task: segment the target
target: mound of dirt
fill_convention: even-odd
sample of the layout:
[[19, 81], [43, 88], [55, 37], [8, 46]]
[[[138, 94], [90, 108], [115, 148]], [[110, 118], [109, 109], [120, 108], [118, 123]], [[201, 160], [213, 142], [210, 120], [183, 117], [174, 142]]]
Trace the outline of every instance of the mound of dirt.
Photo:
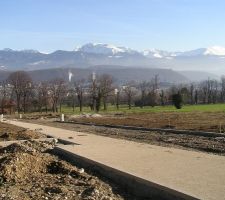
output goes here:
[[68, 117], [69, 122], [70, 121], [78, 119], [87, 118], [100, 118], [103, 116], [101, 115], [96, 113], [92, 114], [85, 113], [85, 114], [76, 115], [72, 115]]
[[41, 141], [27, 140], [20, 144], [16, 143], [14, 143], [2, 148], [0, 148], [0, 153], [14, 153], [25, 152], [23, 153], [32, 152], [44, 152], [49, 149], [51, 149], [53, 148], [55, 144], [54, 141]]
[[43, 134], [37, 131], [30, 130], [23, 128], [10, 124], [2, 123], [0, 121], [0, 141], [20, 140], [27, 140], [34, 139], [45, 138], [47, 137]]
[[14, 143], [12, 144], [11, 144], [5, 147], [0, 148], [0, 153], [13, 153], [24, 152], [26, 151], [26, 147], [25, 147], [22, 145], [16, 144], [18, 143]]
[[95, 200], [118, 200], [126, 198], [127, 199], [135, 199], [128, 195], [120, 192], [116, 186], [103, 181], [96, 177], [86, 173], [83, 169], [80, 169], [62, 160], [57, 157], [45, 152], [47, 146], [51, 146], [51, 144], [44, 142], [39, 143], [33, 141], [29, 141], [19, 144], [12, 144], [5, 148], [0, 148], [0, 200], [7, 200], [11, 199], [18, 200], [26, 200], [30, 199], [34, 200], [39, 199], [66, 199], [70, 200], [74, 199]]

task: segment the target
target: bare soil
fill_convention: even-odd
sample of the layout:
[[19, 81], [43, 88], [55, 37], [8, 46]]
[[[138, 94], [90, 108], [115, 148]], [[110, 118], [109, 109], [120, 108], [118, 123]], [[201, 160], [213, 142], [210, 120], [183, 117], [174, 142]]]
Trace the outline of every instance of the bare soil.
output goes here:
[[94, 134], [115, 138], [130, 140], [138, 142], [169, 147], [180, 148], [189, 150], [204, 151], [202, 152], [214, 153], [220, 155], [225, 155], [225, 137], [219, 137], [213, 138], [209, 137], [197, 136], [182, 134], [176, 134], [163, 132], [151, 131], [126, 130], [122, 129], [100, 127], [88, 125], [82, 125], [78, 124], [66, 123], [54, 122], [46, 120], [29, 120], [28, 122], [41, 124], [71, 130]]
[[133, 126], [137, 126], [151, 128], [170, 128], [188, 130], [213, 131], [211, 132], [225, 132], [225, 112], [160, 112], [158, 113], [153, 113], [123, 114], [119, 114], [119, 113], [112, 115], [103, 116], [98, 118], [86, 117], [77, 117], [73, 119], [73, 121], [80, 122], [89, 122], [99, 124], [123, 125]]
[[[125, 114], [120, 112], [112, 114], [105, 114], [100, 117], [94, 117], [93, 115], [85, 114], [71, 116], [69, 115], [64, 118], [72, 120], [76, 122], [84, 122], [100, 124], [123, 125], [133, 126], [137, 126], [149, 128], [170, 128], [184, 130], [194, 130], [203, 131], [220, 132], [225, 133], [225, 112], [218, 112], [211, 111], [213, 112], [206, 112], [195, 111], [191, 112], [162, 112], [140, 113], [129, 113]], [[30, 114], [23, 115], [23, 119], [30, 120], [51, 120], [53, 121], [60, 118], [60, 114], [54, 113], [34, 113]], [[18, 116], [11, 115], [6, 118], [18, 118]]]
[[43, 134], [37, 131], [29, 130], [24, 128], [9, 124], [0, 122], [0, 141], [4, 141], [19, 140], [25, 140], [34, 139], [45, 138], [47, 137]]
[[135, 198], [123, 192], [120, 188], [105, 180], [104, 181], [97, 177], [88, 173], [84, 169], [80, 169], [48, 153], [53, 146], [53, 144], [49, 142], [43, 142], [27, 141], [19, 144], [14, 143], [6, 147], [0, 147], [0, 200], [35, 200], [44, 199], [48, 200], [50, 199], [55, 200], [59, 199], [78, 200], [116, 200], [129, 199], [134, 200]]

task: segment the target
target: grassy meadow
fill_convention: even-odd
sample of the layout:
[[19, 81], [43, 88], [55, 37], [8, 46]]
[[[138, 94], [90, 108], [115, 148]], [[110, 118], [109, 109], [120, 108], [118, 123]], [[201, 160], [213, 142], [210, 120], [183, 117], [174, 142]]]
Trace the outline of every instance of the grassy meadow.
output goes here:
[[[155, 112], [153, 113], [162, 112], [221, 112], [225, 111], [225, 104], [205, 104], [203, 105], [184, 105], [181, 109], [177, 109], [173, 106], [172, 105], [164, 106], [154, 106], [156, 107], [147, 106], [142, 108], [138, 107], [133, 107], [130, 109], [129, 110], [127, 105], [121, 105], [119, 108], [119, 110], [116, 109], [116, 106], [112, 105], [110, 105], [107, 107], [107, 111], [104, 111], [103, 108], [98, 112], [103, 114], [106, 113], [114, 113], [118, 112], [127, 113], [148, 113]], [[74, 113], [72, 107], [67, 106], [63, 106], [62, 109], [62, 113], [69, 114], [80, 114], [79, 107], [76, 107]], [[91, 111], [90, 107], [84, 107], [82, 113], [91, 113], [94, 111]]]

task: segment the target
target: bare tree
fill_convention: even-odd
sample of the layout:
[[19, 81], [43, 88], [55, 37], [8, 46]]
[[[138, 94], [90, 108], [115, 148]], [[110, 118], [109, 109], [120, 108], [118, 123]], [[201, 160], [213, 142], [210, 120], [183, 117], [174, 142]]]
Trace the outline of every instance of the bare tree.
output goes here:
[[225, 101], [225, 76], [222, 76], [221, 79], [221, 95], [220, 93], [221, 98], [220, 98], [222, 103], [223, 102]]
[[68, 89], [68, 96], [67, 94], [68, 98], [69, 100], [70, 98], [70, 103], [72, 100], [72, 106], [73, 112], [75, 112], [76, 100], [77, 95], [76, 90], [73, 86], [72, 88]]
[[78, 99], [80, 111], [81, 113], [83, 109], [83, 98], [85, 85], [85, 81], [86, 80], [83, 79], [79, 80], [74, 83], [75, 87], [75, 91]]
[[38, 108], [39, 112], [42, 112], [43, 107], [44, 107], [46, 114], [48, 110], [49, 95], [48, 93], [49, 87], [47, 82], [42, 82], [38, 84], [35, 89], [36, 89], [37, 101]]
[[[112, 76], [111, 76], [107, 74], [104, 74], [98, 77], [98, 83], [99, 93], [102, 93], [98, 95], [100, 96], [98, 97], [102, 97], [103, 101], [104, 110], [107, 110], [107, 102], [108, 98], [114, 89], [113, 86], [113, 80]], [[98, 100], [101, 101], [101, 99]]]
[[91, 76], [90, 76], [88, 80], [89, 84], [89, 88], [90, 92], [89, 90], [90, 98], [90, 104], [91, 110], [92, 110], [96, 111], [96, 107], [97, 95], [97, 85], [96, 74], [93, 72]]
[[203, 82], [204, 101], [208, 103], [208, 104], [212, 103], [216, 103], [217, 95], [218, 88], [218, 84], [217, 80], [211, 80], [209, 79]]
[[208, 86], [207, 81], [204, 81], [200, 83], [200, 90], [202, 94], [201, 97], [202, 95], [202, 101], [205, 105], [207, 103], [208, 93]]
[[157, 91], [159, 88], [159, 76], [157, 75], [155, 75], [153, 79], [150, 81], [149, 86], [149, 91], [148, 95], [150, 106], [154, 107], [156, 105], [157, 95]]
[[134, 83], [129, 83], [125, 86], [123, 86], [124, 91], [127, 97], [127, 101], [129, 109], [131, 109], [131, 107], [134, 95], [136, 94], [136, 89], [133, 84]]
[[8, 78], [8, 82], [13, 86], [13, 91], [14, 91], [16, 95], [16, 98], [17, 110], [19, 114], [21, 111], [21, 106], [23, 106], [23, 110], [25, 114], [26, 110], [26, 102], [27, 102], [31, 91], [32, 85], [32, 80], [28, 73], [24, 71], [18, 71], [10, 74]]
[[193, 82], [190, 86], [190, 93], [189, 91], [190, 95], [190, 104], [194, 104], [194, 86]]
[[142, 109], [145, 104], [146, 96], [147, 96], [147, 92], [150, 86], [150, 83], [145, 81], [143, 81], [143, 82], [139, 84], [138, 89], [140, 89], [141, 93], [141, 104], [140, 106]]
[[197, 104], [198, 104], [199, 98], [198, 90], [196, 88], [194, 98], [194, 103]]
[[61, 110], [61, 106], [62, 100], [64, 96], [66, 93], [66, 88], [64, 80], [60, 79], [55, 79], [49, 82], [49, 93], [52, 103], [52, 111], [54, 112], [58, 112], [58, 104], [60, 104], [60, 112]]
[[113, 77], [107, 74], [103, 74], [96, 77], [95, 73], [93, 73], [90, 86], [91, 104], [91, 109], [98, 112], [99, 111], [101, 106], [101, 102], [103, 102], [104, 108], [105, 111], [107, 108], [107, 102], [108, 98], [111, 94], [114, 89], [113, 86]]
[[213, 80], [212, 83], [212, 98], [211, 96], [212, 102], [213, 104], [217, 103], [218, 97], [218, 90], [219, 84], [217, 80]]
[[161, 90], [161, 93], [159, 94], [160, 96], [160, 102], [162, 106], [165, 106], [165, 101], [166, 99], [164, 90]]
[[12, 87], [6, 82], [8, 81], [2, 81], [0, 84], [0, 103], [1, 109], [0, 113], [8, 112], [4, 109], [8, 109], [9, 113], [11, 114], [13, 106], [14, 105], [12, 99]]
[[1, 113], [4, 113], [4, 109], [6, 101], [7, 95], [7, 86], [6, 81], [2, 81], [4, 82], [0, 83], [0, 99], [1, 109]]
[[26, 83], [28, 84], [23, 88], [22, 96], [23, 100], [22, 106], [23, 104], [23, 112], [26, 113], [27, 111], [27, 106], [30, 105], [31, 101], [30, 103], [30, 99], [32, 94], [32, 90], [33, 86], [31, 82]]

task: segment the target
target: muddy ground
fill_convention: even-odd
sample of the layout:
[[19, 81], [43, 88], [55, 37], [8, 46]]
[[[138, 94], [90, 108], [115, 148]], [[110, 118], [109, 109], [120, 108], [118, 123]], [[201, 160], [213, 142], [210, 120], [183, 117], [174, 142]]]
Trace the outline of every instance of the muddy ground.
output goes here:
[[29, 120], [26, 122], [36, 123], [71, 130], [94, 134], [115, 138], [130, 140], [140, 142], [168, 147], [180, 148], [189, 150], [193, 150], [206, 152], [221, 155], [225, 155], [225, 137], [217, 137], [215, 138], [199, 136], [195, 136], [183, 134], [176, 134], [163, 132], [151, 131], [129, 130], [120, 129], [114, 128], [109, 128], [93, 126], [76, 124], [55, 122], [46, 120]]
[[129, 199], [134, 200], [135, 198], [123, 192], [122, 189], [111, 183], [88, 173], [84, 169], [80, 169], [68, 163], [49, 153], [53, 147], [53, 144], [49, 142], [44, 142], [26, 141], [26, 142], [19, 144], [14, 143], [6, 147], [0, 147], [0, 200], [42, 200], [40, 199], [51, 200], [64, 199], [71, 200], [116, 200]]
[[20, 140], [34, 139], [45, 138], [47, 137], [43, 134], [37, 131], [29, 130], [24, 128], [9, 124], [0, 122], [0, 141]]

